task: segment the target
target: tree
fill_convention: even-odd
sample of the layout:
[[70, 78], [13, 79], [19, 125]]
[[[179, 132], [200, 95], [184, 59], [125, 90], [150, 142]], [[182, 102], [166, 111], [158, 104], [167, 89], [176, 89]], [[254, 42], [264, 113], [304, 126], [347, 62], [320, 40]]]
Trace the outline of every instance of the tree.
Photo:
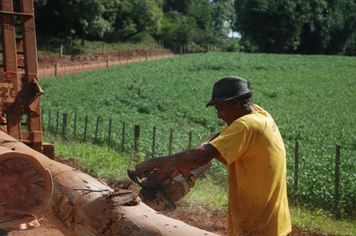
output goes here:
[[[36, 23], [39, 34], [44, 35], [49, 35], [65, 39], [67, 40], [68, 45], [71, 45], [72, 40], [76, 35], [83, 39], [87, 36], [97, 38], [102, 38], [105, 33], [110, 32], [111, 28], [111, 23], [103, 17], [103, 16], [106, 11], [106, 5], [114, 0], [104, 2], [100, 0], [67, 0], [45, 1], [37, 1], [35, 5], [36, 13]], [[51, 21], [51, 24], [47, 23]]]
[[187, 44], [194, 45], [195, 47], [204, 46], [208, 44], [217, 42], [228, 36], [229, 28], [229, 24], [225, 24], [231, 19], [232, 6], [232, 2], [228, 0], [215, 1], [201, 0], [178, 1], [172, 0], [168, 0], [162, 5], [165, 12], [161, 34], [155, 36], [164, 41], [165, 45], [174, 46], [181, 46]]
[[214, 33], [214, 36], [217, 40], [218, 41], [222, 39], [226, 39], [231, 30], [233, 21], [234, 15], [233, 1], [229, 0], [216, 0], [212, 2], [213, 4], [213, 12], [212, 25], [212, 29]]
[[333, 0], [335, 1], [329, 1], [328, 8], [327, 12], [331, 15], [332, 23], [330, 30], [330, 39], [324, 51], [327, 54], [335, 54], [340, 53], [344, 54], [347, 47], [352, 43], [353, 37], [356, 33], [356, 2], [352, 0], [337, 0], [339, 1]]
[[302, 41], [298, 48], [297, 52], [310, 54], [323, 53], [324, 49], [328, 44], [330, 40], [330, 32], [332, 25], [332, 16], [329, 12], [327, 2], [322, 0], [309, 0], [305, 2], [303, 10], [303, 15], [305, 19], [301, 35]]
[[175, 11], [181, 13], [185, 15], [188, 14], [189, 8], [189, 7], [192, 3], [193, 0], [165, 0], [163, 6], [163, 11], [166, 12]]
[[107, 37], [112, 41], [119, 40], [125, 41], [129, 40], [135, 37], [148, 33], [152, 35], [160, 31], [162, 16], [163, 12], [159, 6], [160, 2], [153, 0], [124, 0], [115, 5], [115, 23], [113, 24], [113, 28], [114, 32]]
[[189, 8], [188, 14], [189, 36], [189, 42], [200, 45], [205, 45], [211, 42], [213, 38], [213, 32], [211, 28], [213, 15], [214, 13], [212, 4], [206, 0], [193, 0]]
[[235, 31], [240, 32], [242, 39], [242, 43], [249, 41], [251, 43], [257, 45], [261, 52], [276, 53], [289, 52], [295, 50], [300, 42], [299, 34], [300, 34], [302, 23], [297, 9], [301, 7], [301, 1], [279, 0], [236, 0], [235, 2], [236, 16]]
[[249, 44], [255, 46], [254, 48], [261, 52], [283, 53], [330, 54], [344, 53], [346, 49], [351, 47], [356, 28], [356, 4], [354, 0], [283, 0], [279, 1], [275, 0], [235, 0], [236, 17], [235, 30], [240, 32], [242, 36], [242, 44]]
[[189, 34], [187, 29], [188, 27], [188, 20], [186, 16], [181, 13], [177, 11], [168, 11], [163, 18], [162, 23], [162, 28], [159, 35], [158, 33], [155, 37], [159, 40], [162, 40], [166, 46], [171, 47], [179, 47], [183, 45], [186, 45], [189, 41]]

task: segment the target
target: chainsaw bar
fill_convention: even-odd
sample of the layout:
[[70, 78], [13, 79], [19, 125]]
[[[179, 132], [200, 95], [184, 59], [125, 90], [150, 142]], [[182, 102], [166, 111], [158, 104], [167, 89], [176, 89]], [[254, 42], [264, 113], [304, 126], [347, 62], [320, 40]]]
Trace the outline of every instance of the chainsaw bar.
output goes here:
[[142, 187], [143, 187], [142, 183], [141, 182], [140, 183], [138, 179], [135, 171], [131, 169], [127, 169], [127, 173], [130, 179], [134, 182], [138, 184]]

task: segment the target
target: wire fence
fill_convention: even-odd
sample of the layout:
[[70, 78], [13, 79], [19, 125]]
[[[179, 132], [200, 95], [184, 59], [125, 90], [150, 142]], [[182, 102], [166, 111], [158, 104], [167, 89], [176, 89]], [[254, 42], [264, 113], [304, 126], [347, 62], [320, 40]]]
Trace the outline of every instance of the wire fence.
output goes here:
[[[43, 113], [47, 113], [47, 120], [42, 120], [43, 130], [55, 133], [61, 135], [64, 139], [71, 138], [82, 141], [108, 145], [122, 152], [141, 152], [145, 153], [147, 157], [153, 158], [157, 155], [170, 155], [176, 151], [172, 148], [174, 144], [174, 140], [179, 143], [186, 142], [186, 149], [192, 148], [192, 142], [193, 134], [191, 130], [187, 136], [189, 137], [186, 141], [178, 139], [174, 139], [174, 130], [170, 128], [170, 133], [163, 138], [166, 140], [159, 140], [157, 134], [157, 129], [156, 125], [150, 132], [145, 132], [146, 135], [150, 133], [151, 137], [146, 137], [142, 136], [142, 132], [141, 126], [137, 124], [133, 125], [129, 125], [124, 122], [121, 123], [121, 130], [117, 129], [113, 130], [113, 120], [111, 119], [105, 122], [98, 117], [94, 119], [87, 116], [83, 119], [79, 119], [75, 113], [71, 122], [68, 119], [68, 113], [63, 113], [57, 112], [53, 115], [50, 110], [44, 111], [43, 109]], [[335, 161], [333, 177], [334, 182], [332, 199], [326, 200], [326, 202], [331, 202], [332, 206], [327, 210], [331, 210], [336, 218], [340, 220], [342, 211], [340, 201], [341, 197], [340, 192], [340, 151], [341, 145], [337, 144], [335, 148]], [[299, 169], [301, 162], [299, 155], [299, 141], [295, 141], [294, 154], [293, 191], [290, 197], [294, 205], [301, 204], [300, 195], [301, 189], [299, 189], [300, 177], [301, 173]], [[160, 149], [157, 154], [157, 143], [165, 143], [165, 147]], [[70, 122], [72, 127], [67, 126]], [[141, 141], [146, 139], [146, 143]], [[115, 140], [112, 139], [114, 135]], [[89, 119], [91, 120], [90, 126]]]

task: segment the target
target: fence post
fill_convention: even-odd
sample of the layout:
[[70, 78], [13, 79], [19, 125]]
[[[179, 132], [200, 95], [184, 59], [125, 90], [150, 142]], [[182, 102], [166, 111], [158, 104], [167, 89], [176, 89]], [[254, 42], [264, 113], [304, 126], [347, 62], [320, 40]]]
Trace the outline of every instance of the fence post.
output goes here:
[[76, 134], [77, 120], [77, 115], [75, 112], [74, 117], [74, 129], [73, 133], [74, 139], [76, 138]]
[[95, 136], [94, 143], [98, 142], [97, 141], [97, 136], [98, 132], [99, 122], [100, 118], [98, 116], [97, 118], [96, 127]]
[[107, 55], [107, 61], [106, 66], [108, 69], [109, 65], [109, 55]]
[[55, 66], [55, 76], [58, 76], [58, 63], [56, 61]]
[[299, 165], [299, 143], [296, 139], [295, 144], [295, 164], [294, 181], [294, 201], [295, 207], [297, 204], [298, 185], [298, 181]]
[[48, 115], [48, 130], [51, 131], [50, 122], [51, 115], [51, 111], [49, 108]]
[[59, 113], [57, 110], [56, 124], [56, 131], [58, 131], [59, 119]]
[[155, 142], [156, 132], [156, 128], [154, 125], [153, 129], [153, 133], [152, 146], [152, 153], [151, 158], [155, 157], [154, 156], [155, 148]]
[[63, 44], [61, 44], [60, 47], [59, 57], [62, 57], [63, 55]]
[[192, 137], [192, 131], [190, 131], [189, 136], [189, 144], [188, 148], [191, 149]]
[[67, 120], [67, 113], [63, 113], [63, 117], [62, 128], [62, 134], [63, 138], [66, 138], [66, 134]]
[[122, 137], [122, 144], [121, 147], [122, 145], [121, 149], [123, 153], [125, 150], [124, 146], [125, 138], [125, 122], [123, 122]]
[[169, 155], [171, 155], [172, 147], [173, 132], [173, 129], [171, 128], [170, 132], [169, 147]]
[[86, 141], [87, 125], [88, 117], [88, 116], [85, 117], [85, 121], [84, 134], [84, 141]]
[[336, 219], [340, 220], [340, 216], [339, 199], [339, 176], [340, 158], [340, 144], [337, 144], [336, 146], [336, 150], [335, 167], [335, 202], [335, 206], [334, 210]]
[[111, 133], [112, 119], [109, 120], [109, 124], [108, 139], [108, 146], [112, 145], [111, 144]]
[[135, 125], [134, 140], [134, 149], [136, 153], [139, 151], [139, 145], [140, 129], [140, 125]]

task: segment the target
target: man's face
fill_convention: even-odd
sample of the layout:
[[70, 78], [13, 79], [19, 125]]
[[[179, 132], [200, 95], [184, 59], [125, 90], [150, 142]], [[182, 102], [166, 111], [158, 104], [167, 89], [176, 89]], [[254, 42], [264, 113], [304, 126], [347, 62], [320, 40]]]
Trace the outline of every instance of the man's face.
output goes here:
[[217, 112], [217, 115], [218, 119], [222, 119], [228, 126], [234, 121], [238, 118], [237, 113], [236, 114], [238, 107], [239, 109], [239, 102], [235, 99], [231, 99], [233, 100], [224, 101], [217, 103], [214, 106]]

